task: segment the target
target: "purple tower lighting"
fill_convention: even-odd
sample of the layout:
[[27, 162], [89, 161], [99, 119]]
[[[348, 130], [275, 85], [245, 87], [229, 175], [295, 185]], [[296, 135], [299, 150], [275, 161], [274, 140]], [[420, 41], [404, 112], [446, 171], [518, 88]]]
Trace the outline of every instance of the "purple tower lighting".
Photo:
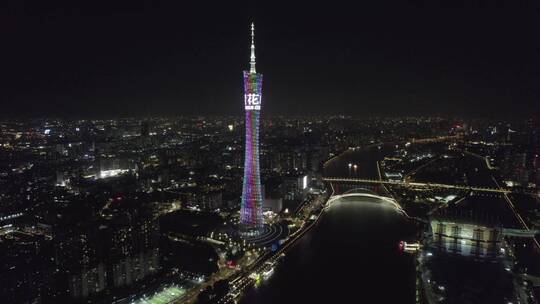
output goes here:
[[246, 127], [244, 172], [243, 187], [240, 216], [240, 223], [242, 233], [250, 235], [261, 233], [263, 227], [262, 202], [262, 195], [260, 177], [259, 154], [259, 131], [260, 115], [262, 96], [262, 83], [263, 75], [256, 72], [255, 64], [254, 25], [252, 22], [251, 27], [251, 45], [250, 70], [243, 72], [245, 94], [244, 99], [246, 114], [245, 127]]

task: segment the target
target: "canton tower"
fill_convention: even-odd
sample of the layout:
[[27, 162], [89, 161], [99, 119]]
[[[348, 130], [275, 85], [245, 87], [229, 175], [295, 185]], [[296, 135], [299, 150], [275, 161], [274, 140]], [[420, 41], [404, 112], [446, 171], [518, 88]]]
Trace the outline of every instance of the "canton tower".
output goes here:
[[243, 71], [244, 88], [245, 120], [245, 157], [244, 168], [243, 189], [240, 216], [240, 228], [242, 233], [249, 235], [259, 234], [262, 230], [263, 226], [262, 203], [262, 195], [260, 177], [259, 154], [259, 133], [260, 115], [262, 96], [262, 85], [263, 75], [256, 72], [255, 63], [254, 24], [251, 22], [251, 44], [250, 67], [249, 71]]

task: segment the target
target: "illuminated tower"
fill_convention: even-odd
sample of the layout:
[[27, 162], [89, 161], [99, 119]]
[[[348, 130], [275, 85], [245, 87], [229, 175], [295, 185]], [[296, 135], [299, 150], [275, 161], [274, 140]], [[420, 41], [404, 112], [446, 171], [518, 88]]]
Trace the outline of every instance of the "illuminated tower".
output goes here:
[[245, 137], [245, 155], [244, 170], [243, 189], [241, 205], [240, 223], [242, 232], [246, 234], [257, 234], [262, 231], [263, 226], [262, 205], [262, 195], [260, 177], [259, 154], [259, 133], [260, 115], [262, 96], [262, 83], [263, 75], [256, 72], [255, 63], [254, 26], [252, 22], [251, 27], [251, 46], [250, 67], [250, 71], [243, 71], [244, 86], [245, 122], [246, 132]]

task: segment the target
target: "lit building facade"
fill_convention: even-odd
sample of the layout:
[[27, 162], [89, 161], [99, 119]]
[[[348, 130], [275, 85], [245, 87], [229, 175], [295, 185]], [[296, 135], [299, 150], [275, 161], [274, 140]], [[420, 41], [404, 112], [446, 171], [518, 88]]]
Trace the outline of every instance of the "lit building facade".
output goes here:
[[251, 45], [250, 70], [243, 72], [244, 86], [245, 122], [246, 131], [243, 187], [240, 220], [241, 230], [245, 233], [252, 234], [256, 234], [262, 230], [263, 224], [262, 206], [263, 200], [261, 188], [259, 157], [259, 134], [260, 116], [262, 96], [262, 85], [263, 75], [256, 72], [255, 63], [254, 26], [252, 22], [251, 27]]
[[461, 221], [442, 219], [431, 219], [431, 228], [433, 232], [433, 242], [435, 246], [444, 251], [464, 256], [489, 257], [496, 257], [500, 251], [502, 238], [501, 229], [497, 226], [477, 224]]

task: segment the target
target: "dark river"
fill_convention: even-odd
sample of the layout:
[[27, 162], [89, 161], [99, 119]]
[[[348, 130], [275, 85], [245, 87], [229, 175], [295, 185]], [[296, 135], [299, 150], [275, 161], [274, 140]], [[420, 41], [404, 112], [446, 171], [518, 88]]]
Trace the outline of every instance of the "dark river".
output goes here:
[[[242, 299], [240, 303], [414, 303], [415, 278], [413, 258], [398, 251], [398, 241], [414, 234], [415, 226], [393, 209], [380, 204], [377, 199], [361, 198], [345, 198], [336, 202], [325, 211], [317, 225], [308, 232], [287, 254], [276, 267], [273, 275], [257, 287], [250, 289]], [[344, 176], [355, 175], [363, 177], [376, 178], [376, 162], [389, 150], [376, 148], [365, 151], [347, 152], [329, 163], [325, 170], [327, 176]], [[348, 163], [357, 163], [356, 172], [349, 172]]]

